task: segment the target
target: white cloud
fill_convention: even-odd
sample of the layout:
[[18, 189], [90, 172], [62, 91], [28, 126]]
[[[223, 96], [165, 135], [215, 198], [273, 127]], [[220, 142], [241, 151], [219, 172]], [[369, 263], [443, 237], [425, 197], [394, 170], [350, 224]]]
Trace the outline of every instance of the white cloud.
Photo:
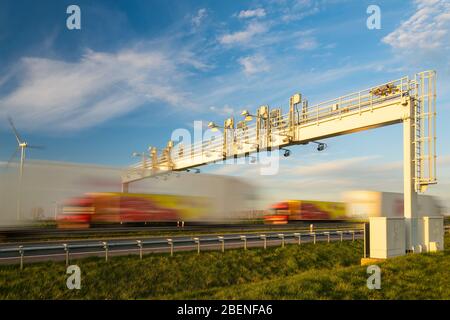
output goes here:
[[315, 14], [319, 12], [321, 8], [320, 9], [321, 2], [317, 1], [307, 0], [294, 0], [288, 4], [284, 10], [283, 14], [281, 18], [284, 22], [288, 22], [301, 20], [307, 17]]
[[417, 11], [407, 20], [402, 23], [397, 29], [383, 38], [383, 42], [396, 49], [429, 50], [443, 49], [444, 48], [448, 49], [450, 44], [449, 42], [450, 36], [449, 32], [450, 28], [450, 2], [447, 0], [416, 0]]
[[252, 75], [253, 74], [262, 72], [266, 72], [270, 70], [270, 67], [266, 59], [262, 56], [258, 54], [257, 55], [249, 56], [241, 58], [238, 60], [239, 62], [243, 68], [243, 72], [248, 75]]
[[253, 37], [258, 34], [264, 33], [267, 29], [268, 28], [264, 25], [260, 23], [257, 23], [253, 22], [255, 23], [250, 23], [246, 28], [245, 30], [223, 35], [219, 39], [220, 43], [228, 45], [250, 42], [249, 41]]
[[234, 114], [235, 112], [234, 108], [233, 108], [227, 104], [222, 107], [218, 107], [214, 106], [209, 107], [209, 110], [221, 116], [229, 116]]
[[265, 10], [262, 8], [256, 8], [258, 9], [250, 10], [243, 10], [239, 12], [238, 17], [241, 18], [249, 18], [260, 17], [264, 17], [266, 14]]
[[302, 50], [313, 50], [317, 48], [318, 47], [318, 43], [316, 39], [314, 38], [307, 38], [307, 39], [300, 40], [302, 41], [296, 46], [297, 49]]
[[198, 10], [196, 15], [191, 19], [192, 24], [196, 27], [200, 26], [200, 25], [204, 19], [205, 18], [207, 17], [207, 10], [204, 8], [202, 8]]
[[378, 156], [362, 156], [364, 157], [359, 157], [340, 159], [327, 161], [305, 166], [299, 167], [293, 171], [301, 176], [311, 176], [318, 177], [316, 176], [341, 175], [345, 172], [356, 172], [355, 168], [358, 166], [362, 166], [366, 170], [371, 159], [372, 160], [380, 157]]
[[[114, 53], [107, 53], [88, 50], [84, 53], [80, 60], [73, 62], [51, 59], [30, 57], [22, 58], [10, 76], [12, 82], [18, 81], [17, 85], [9, 92], [0, 97], [0, 117], [4, 117], [8, 114], [13, 115], [15, 119], [30, 130], [36, 129], [57, 130], [77, 130], [95, 125], [129, 112], [147, 103], [159, 101], [174, 106], [182, 105], [189, 108], [189, 102], [180, 85], [184, 76], [183, 68], [187, 66], [191, 67], [202, 66], [201, 62], [196, 61], [191, 55], [176, 54], [169, 51], [142, 48], [124, 50]], [[5, 91], [10, 83], [3, 81], [1, 88]]]

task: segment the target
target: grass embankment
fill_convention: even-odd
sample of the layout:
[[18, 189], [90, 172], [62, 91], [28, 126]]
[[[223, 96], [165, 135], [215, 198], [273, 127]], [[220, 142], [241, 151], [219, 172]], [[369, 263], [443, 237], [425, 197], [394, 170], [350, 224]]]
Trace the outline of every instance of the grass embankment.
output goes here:
[[362, 241], [349, 242], [337, 242], [329, 244], [324, 243], [316, 244], [289, 245], [284, 248], [252, 249], [245, 251], [241, 249], [226, 250], [224, 254], [219, 251], [201, 252], [200, 256], [193, 252], [175, 252], [174, 258], [164, 254], [145, 254], [142, 262], [137, 255], [110, 258], [107, 263], [100, 258], [91, 258], [70, 262], [79, 266], [82, 273], [81, 290], [68, 290], [66, 286], [66, 269], [64, 263], [56, 262], [29, 264], [21, 271], [18, 266], [0, 266], [0, 299], [44, 299], [87, 298], [108, 299], [163, 298], [171, 295], [199, 291], [211, 288], [221, 288], [293, 275], [311, 269], [326, 269], [357, 264], [362, 253]]
[[[107, 263], [97, 257], [71, 262], [79, 265], [82, 271], [82, 290], [67, 290], [65, 268], [64, 263], [45, 263], [26, 265], [24, 270], [20, 271], [17, 266], [0, 266], [0, 299], [63, 299], [67, 298], [128, 299], [142, 298], [159, 299], [450, 299], [450, 251], [428, 254], [410, 255], [389, 260], [379, 264], [381, 268], [381, 290], [369, 290], [366, 286], [367, 277], [366, 268], [358, 265], [362, 254], [362, 241], [357, 242], [305, 244], [301, 246], [289, 245], [284, 248], [254, 249], [245, 251], [241, 249], [229, 250], [224, 253], [218, 252], [202, 252], [199, 256], [192, 252], [175, 253], [174, 258], [160, 254], [148, 254], [141, 262], [137, 256], [114, 257]], [[446, 246], [450, 248], [450, 236], [446, 235]]]

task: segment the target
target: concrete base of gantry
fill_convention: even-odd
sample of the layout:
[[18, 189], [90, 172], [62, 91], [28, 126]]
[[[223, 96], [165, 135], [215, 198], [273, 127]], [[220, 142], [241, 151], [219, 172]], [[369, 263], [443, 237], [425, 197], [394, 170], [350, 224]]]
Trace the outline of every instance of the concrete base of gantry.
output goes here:
[[361, 258], [361, 266], [370, 265], [376, 264], [379, 263], [386, 261], [386, 259], [376, 258]]

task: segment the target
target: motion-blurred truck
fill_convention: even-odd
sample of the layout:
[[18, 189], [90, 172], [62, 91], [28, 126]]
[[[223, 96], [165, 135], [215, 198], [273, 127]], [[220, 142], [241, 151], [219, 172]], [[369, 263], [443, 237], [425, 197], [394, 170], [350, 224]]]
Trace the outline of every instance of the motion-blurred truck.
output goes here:
[[[403, 217], [404, 212], [403, 207], [403, 194], [399, 193], [371, 191], [350, 191], [343, 194], [343, 202], [314, 201], [310, 200], [289, 200], [273, 204], [269, 209], [264, 217], [265, 223], [272, 224], [285, 224], [289, 221], [310, 220], [318, 221], [323, 220], [364, 220], [370, 217]], [[442, 216], [443, 210], [438, 201], [435, 197], [427, 195], [418, 195], [418, 216]]]
[[173, 173], [169, 175], [137, 182], [133, 186], [133, 193], [111, 192], [91, 192], [68, 198], [63, 203], [56, 219], [59, 228], [85, 228], [102, 225], [117, 224], [181, 223], [183, 222], [217, 224], [226, 223], [236, 223], [258, 218], [254, 216], [253, 203], [258, 199], [257, 192], [253, 186], [238, 178], [206, 174], [193, 174]]
[[104, 193], [90, 193], [80, 197], [77, 197], [67, 200], [57, 218], [57, 223], [59, 228], [84, 228], [109, 224], [127, 224], [183, 221], [196, 220], [200, 220], [212, 210], [211, 204], [208, 198], [204, 197], [183, 196], [154, 194], [143, 194], [121, 193], [106, 192]]
[[290, 200], [273, 204], [264, 218], [265, 223], [270, 224], [284, 224], [289, 221], [310, 220], [341, 220], [346, 218], [345, 203], [339, 202], [318, 201], [308, 200]]

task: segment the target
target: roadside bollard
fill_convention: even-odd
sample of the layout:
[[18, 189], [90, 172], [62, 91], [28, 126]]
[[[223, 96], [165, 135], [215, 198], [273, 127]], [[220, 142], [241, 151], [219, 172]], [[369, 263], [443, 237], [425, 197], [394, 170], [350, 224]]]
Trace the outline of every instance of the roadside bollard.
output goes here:
[[103, 247], [105, 250], [105, 262], [109, 261], [108, 260], [108, 243], [106, 242], [102, 242]]
[[22, 245], [19, 246], [20, 262], [20, 270], [24, 269], [23, 268], [24, 254], [24, 250]]
[[313, 233], [314, 231], [314, 225], [312, 224], [310, 224], [310, 233]]
[[139, 248], [139, 254], [141, 261], [143, 257], [143, 245], [141, 240], [137, 240], [137, 245]]
[[197, 253], [200, 254], [200, 239], [198, 238], [193, 238], [194, 241], [197, 245]]
[[294, 235], [293, 233], [294, 237], [298, 237], [298, 245], [301, 245], [301, 233], [294, 233]]
[[283, 249], [285, 245], [285, 241], [284, 234], [278, 234], [278, 236], [281, 240], [281, 246]]
[[264, 249], [267, 249], [267, 239], [266, 235], [262, 234], [261, 236], [260, 234], [260, 238], [264, 241]]
[[330, 243], [330, 232], [325, 232], [323, 233], [327, 235], [327, 243]]
[[244, 250], [247, 250], [247, 239], [245, 235], [241, 235], [240, 238], [243, 242], [244, 240]]
[[69, 264], [69, 249], [67, 244], [65, 243], [63, 244], [65, 253], [65, 258], [66, 268]]
[[168, 243], [170, 247], [170, 255], [172, 258], [173, 254], [173, 251], [174, 247], [173, 240], [171, 239], [167, 239]]
[[218, 236], [218, 241], [221, 242], [221, 249], [223, 253], [225, 250], [225, 241], [223, 236]]

